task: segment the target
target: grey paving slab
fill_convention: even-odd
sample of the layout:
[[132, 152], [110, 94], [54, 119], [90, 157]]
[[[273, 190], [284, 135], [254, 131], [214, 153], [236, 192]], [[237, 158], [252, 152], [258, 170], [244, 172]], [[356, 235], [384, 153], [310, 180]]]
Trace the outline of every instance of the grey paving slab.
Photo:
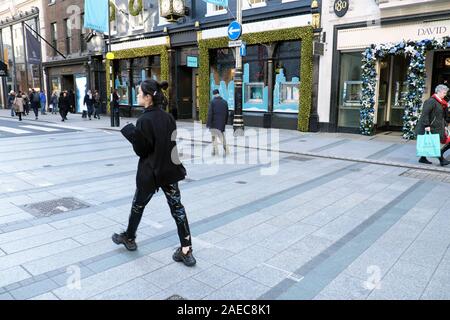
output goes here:
[[327, 286], [314, 298], [322, 296], [324, 298], [336, 300], [363, 300], [367, 298], [371, 292], [372, 282], [370, 282], [367, 285], [363, 280], [349, 276], [345, 274], [341, 274], [337, 277]]
[[40, 235], [29, 237], [23, 239], [2, 244], [0, 246], [4, 251], [10, 254], [51, 243], [70, 238], [81, 233], [83, 233], [93, 230], [88, 227], [84, 225], [77, 225], [79, 226], [68, 227], [70, 228], [54, 231], [45, 232], [45, 236]]
[[436, 270], [427, 286], [419, 299], [428, 300], [450, 300], [450, 259], [443, 259]]
[[107, 290], [102, 293], [91, 298], [91, 299], [96, 300], [145, 300], [159, 292], [161, 289], [145, 280], [141, 278], [138, 278], [109, 290]]
[[400, 261], [392, 268], [386, 276], [381, 279], [380, 288], [375, 290], [369, 295], [368, 299], [399, 300], [418, 300], [421, 296], [427, 285], [434, 271], [433, 269], [426, 268], [412, 263]]
[[182, 281], [171, 286], [164, 291], [171, 293], [170, 296], [177, 295], [181, 296], [186, 299], [191, 300], [199, 300], [204, 298], [213, 292], [215, 289], [208, 285], [203, 282], [191, 278]]
[[211, 265], [200, 259], [196, 258], [198, 263], [192, 268], [187, 268], [183, 265], [179, 263], [173, 263], [160, 268], [152, 272], [147, 272], [147, 274], [143, 276], [144, 279], [164, 290], [175, 284], [187, 279], [209, 268]]
[[218, 289], [224, 286], [239, 277], [239, 275], [233, 272], [221, 267], [215, 265], [193, 276], [193, 278], [210, 286], [216, 289]]
[[81, 286], [84, 278], [85, 279], [95, 274], [96, 273], [88, 268], [88, 267], [76, 265], [74, 265], [66, 268], [65, 268], [64, 272], [58, 274], [50, 277], [50, 279], [56, 283], [61, 287], [66, 286], [71, 283], [73, 283], [74, 275], [80, 276]]
[[2, 293], [4, 294], [0, 294], [0, 301], [15, 300], [13, 296], [11, 294], [7, 293]]
[[54, 290], [53, 292], [59, 299], [77, 299], [75, 300], [83, 299], [87, 299], [97, 295], [107, 290], [132, 280], [138, 278], [151, 271], [161, 267], [161, 263], [150, 257], [144, 257], [122, 265], [94, 275], [87, 278], [82, 281], [82, 286], [81, 290], [72, 290], [69, 288], [64, 287]]
[[53, 293], [49, 292], [48, 292], [38, 296], [33, 297], [28, 300], [41, 300], [45, 301], [56, 300], [54, 301], [59, 300]]
[[15, 299], [20, 300], [25, 300], [48, 292], [58, 287], [58, 284], [50, 279], [46, 279], [48, 280], [43, 280], [32, 284], [27, 286], [24, 286], [18, 289], [10, 291], [10, 293]]
[[205, 300], [253, 300], [260, 296], [270, 288], [259, 283], [244, 277], [240, 277], [220, 289], [215, 291], [211, 294], [205, 297]]
[[31, 277], [32, 276], [21, 267], [20, 266], [16, 266], [11, 268], [0, 271], [0, 288], [3, 287], [19, 282]]

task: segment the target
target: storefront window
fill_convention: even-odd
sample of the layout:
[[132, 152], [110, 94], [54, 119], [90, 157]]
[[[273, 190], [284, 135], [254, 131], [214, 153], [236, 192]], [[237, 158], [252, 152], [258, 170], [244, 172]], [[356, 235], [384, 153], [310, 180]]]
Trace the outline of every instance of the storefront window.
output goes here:
[[362, 54], [359, 52], [354, 52], [352, 53], [341, 53], [340, 77], [339, 88], [339, 115], [338, 126], [343, 127], [358, 128], [360, 125], [360, 115], [362, 92], [361, 67], [362, 65]]
[[243, 98], [244, 98], [243, 105], [243, 111], [259, 111], [268, 112], [268, 98], [267, 75], [267, 61], [268, 55], [267, 48], [262, 45], [254, 45], [247, 48], [247, 56], [243, 58], [244, 70], [244, 78], [243, 87], [244, 91]]
[[51, 79], [51, 93], [55, 92], [56, 91], [59, 95], [61, 91], [61, 85], [60, 78], [58, 77], [54, 77], [52, 78]]
[[389, 121], [391, 126], [402, 127], [403, 125], [403, 118], [406, 106], [408, 102], [407, 98], [408, 94], [408, 89], [407, 74], [410, 63], [410, 58], [406, 58], [403, 56], [395, 56], [393, 59], [393, 70], [392, 74], [393, 76], [391, 86], [392, 93], [391, 96], [391, 105], [390, 116]]
[[211, 50], [210, 54], [211, 58], [210, 63], [210, 97], [213, 98], [213, 92], [215, 89], [219, 90], [220, 94], [227, 102], [230, 110], [234, 110], [234, 80], [233, 82], [235, 64], [234, 57], [232, 49], [226, 48], [224, 49]]
[[115, 89], [117, 89], [120, 98], [119, 103], [123, 105], [129, 105], [129, 99], [130, 95], [129, 94], [130, 86], [129, 71], [128, 67], [129, 61], [127, 60], [120, 60], [116, 63], [116, 67], [115, 74], [116, 76], [114, 84]]
[[132, 64], [133, 81], [132, 96], [133, 99], [132, 104], [134, 106], [138, 106], [138, 101], [137, 96], [139, 92], [139, 87], [142, 81], [150, 78], [156, 81], [160, 81], [161, 73], [160, 56], [150, 56], [152, 57], [137, 58], [133, 59]]
[[6, 90], [8, 94], [11, 90], [15, 90], [14, 85], [14, 67], [12, 42], [11, 29], [9, 27], [2, 29], [3, 56], [3, 60], [8, 66], [8, 76], [6, 79]]
[[298, 41], [290, 41], [286, 42], [279, 42], [274, 60], [275, 68], [274, 106], [274, 112], [279, 112], [298, 113], [299, 104], [300, 70], [300, 61], [301, 43]]
[[[132, 106], [138, 106], [138, 99], [139, 87], [142, 81], [151, 78], [157, 81], [161, 81], [161, 69], [160, 56], [149, 56], [151, 57], [146, 57], [130, 59], [123, 59], [115, 62], [115, 79], [114, 86], [118, 91], [120, 98], [119, 104], [128, 105], [131, 103]], [[130, 72], [131, 74], [131, 80], [130, 77]], [[129, 100], [131, 96], [131, 101]]]
[[27, 91], [28, 84], [25, 63], [25, 53], [24, 46], [23, 29], [22, 24], [13, 25], [14, 53], [15, 61], [16, 65], [15, 66], [16, 80], [17, 90]]

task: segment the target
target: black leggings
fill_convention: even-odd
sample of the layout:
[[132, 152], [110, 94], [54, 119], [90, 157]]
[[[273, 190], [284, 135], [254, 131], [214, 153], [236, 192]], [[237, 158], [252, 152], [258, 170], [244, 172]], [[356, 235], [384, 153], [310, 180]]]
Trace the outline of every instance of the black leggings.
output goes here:
[[[182, 247], [190, 247], [192, 244], [188, 220], [186, 214], [185, 209], [181, 202], [181, 194], [177, 183], [161, 187], [165, 195], [173, 217], [177, 226], [179, 239]], [[126, 232], [128, 237], [135, 240], [137, 229], [139, 225], [145, 208], [156, 192], [150, 192], [139, 189], [137, 189], [134, 197], [130, 215], [128, 228]]]

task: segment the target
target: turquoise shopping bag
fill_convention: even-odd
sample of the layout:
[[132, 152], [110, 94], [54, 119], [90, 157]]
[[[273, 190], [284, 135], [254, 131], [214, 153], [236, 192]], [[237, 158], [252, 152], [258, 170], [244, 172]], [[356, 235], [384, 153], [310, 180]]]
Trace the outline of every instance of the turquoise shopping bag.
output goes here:
[[418, 135], [417, 140], [417, 156], [420, 157], [432, 157], [437, 158], [441, 156], [440, 143], [440, 135], [438, 134], [432, 134], [429, 132], [424, 135]]

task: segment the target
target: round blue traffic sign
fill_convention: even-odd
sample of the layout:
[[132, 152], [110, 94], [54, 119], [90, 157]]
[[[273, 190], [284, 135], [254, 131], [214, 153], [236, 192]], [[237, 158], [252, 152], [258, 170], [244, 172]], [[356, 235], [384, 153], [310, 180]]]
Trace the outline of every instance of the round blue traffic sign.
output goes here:
[[230, 40], [234, 41], [239, 39], [242, 33], [242, 26], [236, 20], [229, 25], [227, 33]]

